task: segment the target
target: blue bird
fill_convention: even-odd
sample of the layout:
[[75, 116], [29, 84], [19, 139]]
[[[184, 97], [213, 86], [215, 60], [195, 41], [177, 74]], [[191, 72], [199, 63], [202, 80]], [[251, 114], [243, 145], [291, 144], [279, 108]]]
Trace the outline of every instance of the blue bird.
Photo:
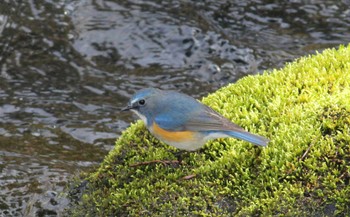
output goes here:
[[241, 139], [260, 146], [266, 146], [269, 140], [261, 136], [255, 135], [248, 132], [239, 126], [233, 123], [209, 107], [201, 103], [195, 99], [187, 95], [174, 91], [167, 91], [154, 88], [147, 88], [141, 90], [132, 96], [127, 106], [122, 111], [130, 110], [138, 115], [144, 122], [149, 131], [157, 138], [162, 141], [177, 148], [189, 151], [193, 151], [199, 149], [209, 140], [219, 138], [231, 137]]

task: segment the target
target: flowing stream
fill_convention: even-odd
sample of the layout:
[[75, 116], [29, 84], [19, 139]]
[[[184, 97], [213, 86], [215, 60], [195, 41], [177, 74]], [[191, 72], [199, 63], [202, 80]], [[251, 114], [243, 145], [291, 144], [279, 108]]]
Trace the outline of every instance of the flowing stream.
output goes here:
[[0, 216], [59, 216], [69, 202], [61, 193], [73, 175], [97, 166], [113, 147], [115, 140], [134, 118], [130, 113], [119, 113], [129, 98], [136, 90], [146, 87], [154, 87], [176, 90], [201, 98], [211, 92], [246, 75], [260, 73], [268, 69], [281, 68], [285, 63], [307, 54], [348, 43], [350, 38], [350, 1], [302, 0], [282, 1], [254, 0], [247, 1], [235, 0], [184, 1], [90, 0], [1, 0], [0, 5], [0, 192]]

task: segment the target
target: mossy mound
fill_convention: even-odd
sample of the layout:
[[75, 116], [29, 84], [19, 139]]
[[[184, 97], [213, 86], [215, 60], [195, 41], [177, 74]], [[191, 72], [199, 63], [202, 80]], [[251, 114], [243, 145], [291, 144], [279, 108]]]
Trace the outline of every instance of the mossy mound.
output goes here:
[[223, 88], [202, 100], [228, 118], [252, 132], [265, 136], [272, 140], [266, 148], [257, 147], [243, 141], [234, 139], [220, 139], [209, 143], [197, 152], [185, 154], [181, 165], [171, 165], [155, 164], [130, 167], [134, 163], [154, 160], [173, 160], [177, 158], [173, 154], [176, 149], [160, 142], [151, 136], [140, 121], [134, 124], [123, 133], [116, 143], [115, 149], [109, 153], [97, 171], [87, 176], [88, 186], [85, 190], [80, 202], [72, 211], [77, 216], [83, 213], [87, 216], [201, 216], [258, 216], [281, 215], [296, 216], [311, 215], [316, 216], [332, 215], [350, 216], [350, 46], [342, 46], [338, 49], [326, 50], [321, 54], [299, 59], [293, 63], [287, 64], [284, 69], [270, 72], [257, 76], [248, 76], [233, 84]]

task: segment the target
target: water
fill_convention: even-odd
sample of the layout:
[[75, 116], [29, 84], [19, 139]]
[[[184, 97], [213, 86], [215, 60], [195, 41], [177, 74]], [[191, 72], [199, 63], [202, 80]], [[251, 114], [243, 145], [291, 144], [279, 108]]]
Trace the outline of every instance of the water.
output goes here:
[[248, 74], [255, 74], [267, 69], [282, 67], [284, 63], [303, 55], [349, 42], [350, 34], [350, 1], [297, 0], [282, 2], [264, 0], [246, 1], [121, 1], [93, 0], [77, 1], [51, 0], [2, 0], [0, 4], [0, 163], [0, 216], [58, 216], [69, 202], [59, 194], [73, 175], [98, 165], [113, 146], [115, 140], [134, 118], [129, 114], [119, 112], [134, 91], [144, 87], [155, 87], [178, 90], [198, 98]]

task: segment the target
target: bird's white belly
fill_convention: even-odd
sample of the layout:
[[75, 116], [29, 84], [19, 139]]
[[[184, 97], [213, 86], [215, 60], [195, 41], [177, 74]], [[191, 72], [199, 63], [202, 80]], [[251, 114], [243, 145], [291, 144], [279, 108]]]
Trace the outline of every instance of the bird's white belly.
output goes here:
[[193, 151], [198, 149], [202, 147], [205, 143], [206, 142], [200, 141], [192, 141], [180, 142], [168, 141], [160, 139], [161, 140], [166, 143], [174, 147], [185, 150], [189, 151]]

